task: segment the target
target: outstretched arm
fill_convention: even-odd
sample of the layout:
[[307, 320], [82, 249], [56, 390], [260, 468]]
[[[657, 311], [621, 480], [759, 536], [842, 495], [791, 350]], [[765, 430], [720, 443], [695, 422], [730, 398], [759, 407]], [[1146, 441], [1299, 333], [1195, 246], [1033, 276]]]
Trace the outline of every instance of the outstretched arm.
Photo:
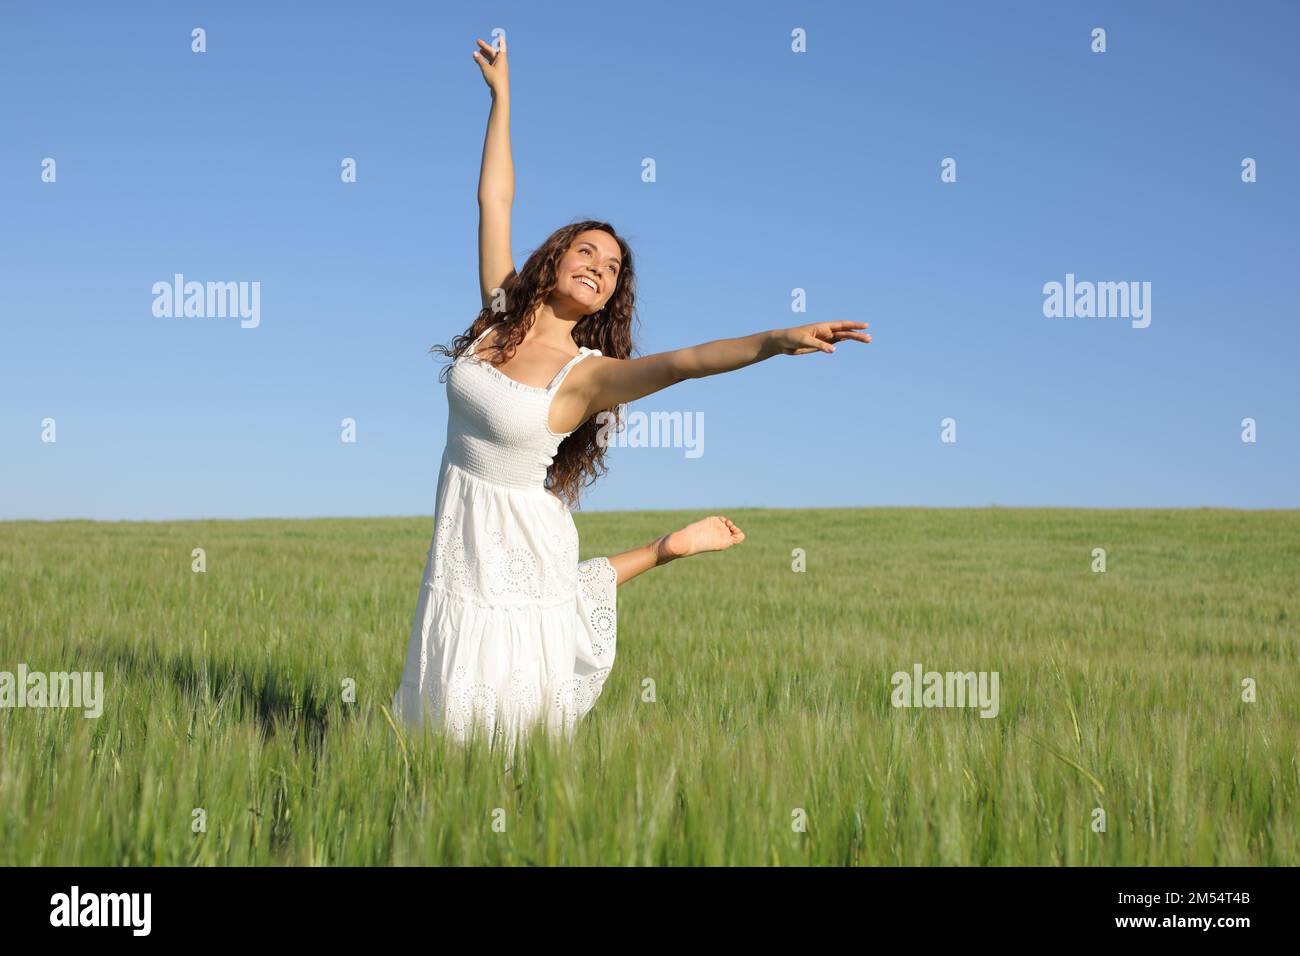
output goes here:
[[473, 53], [493, 97], [484, 144], [478, 190], [479, 218], [479, 264], [481, 295], [484, 308], [490, 305], [494, 294], [514, 272], [510, 241], [511, 212], [514, 193], [514, 179], [509, 130], [509, 81], [505, 35], [500, 34], [497, 49], [479, 39], [479, 49]]
[[570, 407], [586, 409], [579, 424], [598, 411], [638, 399], [685, 380], [733, 371], [781, 354], [800, 355], [815, 352], [834, 353], [836, 342], [848, 340], [870, 343], [870, 335], [856, 330], [868, 328], [867, 323], [839, 320], [758, 333], [744, 337], [712, 341], [695, 346], [628, 360], [598, 357], [576, 366], [582, 373], [574, 383]]

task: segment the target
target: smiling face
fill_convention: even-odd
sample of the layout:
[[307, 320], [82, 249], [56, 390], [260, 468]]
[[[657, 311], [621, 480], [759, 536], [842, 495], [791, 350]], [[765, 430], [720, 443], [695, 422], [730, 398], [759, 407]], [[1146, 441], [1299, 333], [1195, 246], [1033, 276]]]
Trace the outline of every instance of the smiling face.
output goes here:
[[572, 299], [583, 316], [593, 314], [603, 308], [615, 291], [622, 266], [620, 246], [613, 236], [602, 230], [587, 230], [577, 235], [558, 266], [555, 294]]

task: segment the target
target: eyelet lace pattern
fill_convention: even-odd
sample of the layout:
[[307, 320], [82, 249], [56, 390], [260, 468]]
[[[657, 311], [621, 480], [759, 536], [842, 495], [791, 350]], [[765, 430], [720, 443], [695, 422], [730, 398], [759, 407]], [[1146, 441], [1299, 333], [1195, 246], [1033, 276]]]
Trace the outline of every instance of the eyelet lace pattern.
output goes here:
[[614, 657], [617, 627], [615, 603], [606, 600], [607, 596], [613, 594], [617, 585], [617, 572], [606, 559], [587, 560], [577, 566], [578, 581], [583, 594], [592, 605], [587, 613], [592, 632], [591, 640], [594, 653], [599, 660]]
[[528, 679], [524, 668], [515, 668], [511, 675], [509, 690], [502, 702], [496, 689], [486, 682], [472, 680], [464, 665], [457, 665], [444, 692], [435, 681], [428, 697], [433, 710], [458, 738], [464, 741], [476, 727], [486, 730], [491, 738], [499, 740], [516, 731], [526, 732], [540, 725], [572, 735], [581, 716], [590, 710], [601, 693], [611, 671], [610, 667], [601, 668], [585, 676], [574, 676], [553, 681], [544, 701], [540, 692]]
[[[559, 524], [542, 537], [547, 546], [540, 554], [522, 542], [522, 531], [513, 537], [499, 528], [474, 530], [459, 513], [448, 513], [438, 520], [425, 581], [432, 601], [456, 599], [462, 607], [483, 609], [518, 608], [518, 613], [543, 614], [546, 609], [572, 607], [581, 617], [578, 658], [571, 673], [550, 673], [542, 680], [521, 664], [512, 665], [506, 688], [476, 678], [470, 667], [457, 663], [444, 681], [440, 680], [441, 657], [421, 633], [418, 657], [425, 699], [435, 718], [463, 741], [476, 727], [486, 729], [492, 739], [512, 738], [514, 731], [527, 732], [539, 725], [572, 736], [578, 720], [595, 705], [612, 670], [617, 637], [616, 570], [606, 557], [577, 561], [578, 538], [570, 520]], [[471, 536], [485, 543], [480, 551], [466, 542]]]
[[496, 607], [502, 599], [517, 603], [559, 603], [573, 594], [579, 571], [577, 564], [578, 543], [577, 534], [555, 529], [546, 538], [548, 549], [540, 555], [524, 544], [508, 541], [501, 530], [493, 530], [486, 533], [486, 545], [480, 553], [467, 544], [459, 516], [448, 514], [441, 518], [435, 535], [433, 572], [428, 584], [458, 592], [481, 606]]
[[478, 727], [486, 727], [494, 738], [528, 732], [539, 726], [571, 736], [578, 721], [592, 708], [611, 672], [616, 652], [616, 571], [605, 557], [580, 562], [577, 530], [566, 506], [545, 488], [546, 474], [565, 436], [549, 432], [548, 409], [570, 370], [601, 352], [583, 346], [544, 389], [524, 385], [468, 354], [452, 365], [448, 380], [448, 435], [438, 487], [437, 520], [428, 550], [401, 682], [393, 700], [393, 712], [413, 725], [429, 718], [463, 740]]

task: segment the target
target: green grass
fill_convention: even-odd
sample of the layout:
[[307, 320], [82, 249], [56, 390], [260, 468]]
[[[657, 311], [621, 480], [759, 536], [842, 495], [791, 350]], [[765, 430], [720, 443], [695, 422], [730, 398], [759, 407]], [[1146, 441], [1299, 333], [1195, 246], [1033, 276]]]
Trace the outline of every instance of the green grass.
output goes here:
[[[620, 588], [618, 654], [609, 682], [571, 747], [537, 738], [508, 770], [502, 755], [443, 742], [434, 734], [396, 738], [384, 713], [399, 679], [433, 521], [418, 519], [141, 523], [0, 523], [0, 670], [104, 671], [106, 708], [97, 720], [64, 709], [0, 709], [0, 865], [287, 864], [792, 864], [1293, 865], [1300, 863], [1299, 512], [865, 509], [729, 511], [749, 537], [738, 549], [669, 564]], [[890, 675], [920, 662], [927, 670], [998, 671], [1001, 713], [988, 720], [969, 710], [892, 708]], [[577, 514], [584, 558], [634, 547], [699, 513]], [[206, 549], [207, 573], [191, 572], [191, 549]], [[1107, 549], [1107, 573], [1090, 571], [1094, 547]], [[807, 550], [807, 572], [791, 572], [792, 549]], [[1255, 678], [1259, 700], [1242, 702], [1241, 680]], [[1090, 829], [1095, 807], [1107, 812], [1106, 833]], [[341, 686], [355, 679], [357, 703], [343, 703]], [[192, 832], [195, 808], [206, 814], [206, 832]], [[791, 827], [797, 810], [806, 814], [806, 833]]]

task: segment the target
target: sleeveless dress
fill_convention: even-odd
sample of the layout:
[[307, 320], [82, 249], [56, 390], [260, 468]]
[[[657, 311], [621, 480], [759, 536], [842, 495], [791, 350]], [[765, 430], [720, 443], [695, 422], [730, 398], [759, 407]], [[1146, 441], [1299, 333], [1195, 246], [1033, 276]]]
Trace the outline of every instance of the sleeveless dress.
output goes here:
[[522, 384], [473, 354], [491, 327], [452, 365], [447, 378], [448, 429], [437, 489], [435, 521], [400, 684], [393, 698], [393, 716], [413, 728], [429, 721], [462, 743], [482, 728], [492, 741], [505, 740], [512, 750], [517, 737], [538, 728], [572, 739], [578, 721], [592, 708], [613, 665], [616, 639], [616, 570], [604, 556], [578, 562], [578, 534], [568, 507], [542, 485], [559, 443], [568, 435], [550, 431], [548, 410], [563, 380], [578, 362], [601, 351], [582, 347], [545, 388]]

